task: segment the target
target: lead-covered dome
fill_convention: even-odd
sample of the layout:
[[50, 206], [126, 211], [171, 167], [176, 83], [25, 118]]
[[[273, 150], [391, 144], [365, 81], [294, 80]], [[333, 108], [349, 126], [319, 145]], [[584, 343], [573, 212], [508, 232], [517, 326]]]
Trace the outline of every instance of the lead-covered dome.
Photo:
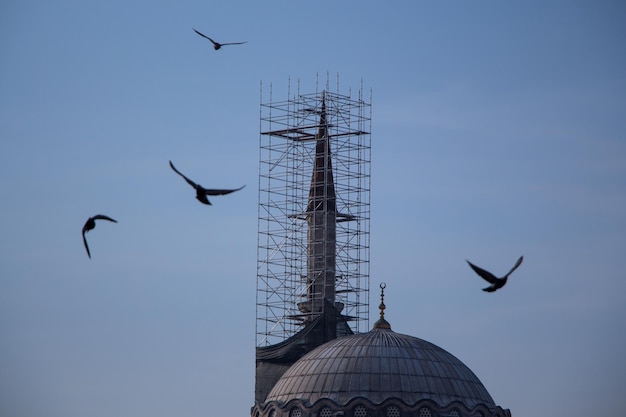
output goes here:
[[312, 404], [321, 399], [329, 399], [339, 404], [345, 404], [358, 397], [364, 397], [375, 403], [380, 403], [391, 397], [399, 399], [409, 405], [428, 398], [442, 406], [458, 400], [470, 408], [482, 403], [490, 407], [495, 406], [493, 399], [473, 372], [458, 359], [438, 346], [418, 338], [396, 333], [388, 329], [375, 329], [367, 333], [348, 336], [333, 340], [313, 350], [296, 362], [280, 379], [271, 391], [266, 401], [286, 402], [296, 397]]
[[[376, 326], [371, 332], [338, 338], [318, 347], [301, 358], [285, 372], [272, 389], [257, 415], [279, 416], [310, 415], [301, 413], [315, 411], [314, 415], [395, 416], [434, 416], [438, 415], [463, 416], [510, 416], [509, 412], [496, 406], [491, 396], [475, 374], [457, 358], [443, 349], [422, 339], [393, 332], [385, 321], [386, 326]], [[335, 414], [349, 409], [349, 414]], [[361, 412], [353, 411], [360, 407]]]

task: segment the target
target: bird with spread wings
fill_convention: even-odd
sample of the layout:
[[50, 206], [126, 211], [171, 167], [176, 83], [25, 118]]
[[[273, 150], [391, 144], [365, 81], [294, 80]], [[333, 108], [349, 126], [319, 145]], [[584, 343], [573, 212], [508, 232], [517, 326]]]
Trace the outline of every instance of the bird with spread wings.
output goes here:
[[519, 267], [523, 260], [523, 255], [517, 261], [510, 271], [504, 276], [499, 278], [487, 271], [473, 264], [467, 260], [466, 261], [473, 270], [481, 277], [491, 284], [491, 285], [482, 290], [488, 292], [493, 292], [501, 288], [505, 285], [507, 281], [509, 276]]
[[240, 42], [236, 42], [220, 43], [215, 41], [197, 30], [192, 28], [197, 34], [207, 39], [212, 43], [215, 50], [219, 50], [222, 46], [229, 45], [238, 45], [247, 43], [247, 41]]
[[90, 250], [86, 238], [86, 233], [95, 228], [96, 224], [95, 220], [106, 220], [112, 222], [117, 223], [117, 221], [105, 215], [99, 214], [92, 217], [89, 217], [82, 229], [82, 233], [84, 245], [89, 258], [91, 258]]
[[245, 185], [241, 187], [234, 189], [209, 189], [205, 188], [191, 180], [179, 171], [176, 168], [171, 161], [169, 161], [170, 167], [179, 175], [190, 185], [196, 190], [196, 198], [202, 203], [208, 205], [212, 205], [207, 196], [225, 195], [242, 189]]

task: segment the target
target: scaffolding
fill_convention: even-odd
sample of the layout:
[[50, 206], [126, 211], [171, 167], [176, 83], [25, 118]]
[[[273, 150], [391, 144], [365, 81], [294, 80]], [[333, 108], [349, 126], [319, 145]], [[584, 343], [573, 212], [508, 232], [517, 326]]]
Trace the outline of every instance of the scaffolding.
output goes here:
[[[309, 94], [300, 94], [300, 86], [292, 97], [289, 86], [286, 100], [274, 101], [270, 85], [268, 101], [264, 102], [261, 86], [257, 274], [256, 327], [256, 347], [275, 345], [294, 335], [319, 315], [325, 299], [331, 301], [352, 332], [358, 333], [369, 330], [369, 297], [371, 104], [364, 101], [362, 82], [356, 99], [348, 95], [328, 91], [328, 81], [325, 88]], [[332, 289], [315, 284], [320, 273], [330, 277]], [[317, 216], [322, 200], [332, 208], [332, 215]], [[323, 233], [313, 233], [313, 229], [321, 229]], [[313, 198], [317, 192], [324, 195]], [[315, 251], [324, 251], [325, 257]], [[325, 175], [318, 175], [323, 168]]]

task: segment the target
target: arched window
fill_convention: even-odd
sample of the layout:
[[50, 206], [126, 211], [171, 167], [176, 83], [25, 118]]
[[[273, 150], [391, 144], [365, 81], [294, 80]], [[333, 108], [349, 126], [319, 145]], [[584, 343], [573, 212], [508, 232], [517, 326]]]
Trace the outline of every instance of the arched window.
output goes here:
[[302, 413], [301, 411], [298, 407], [294, 407], [290, 410], [289, 417], [301, 417]]
[[367, 410], [363, 405], [357, 405], [354, 410], [354, 417], [368, 417]]
[[398, 407], [394, 405], [390, 405], [392, 406], [387, 407], [386, 412], [386, 417], [400, 417], [400, 411]]
[[319, 417], [331, 417], [332, 415], [331, 411], [329, 407], [326, 407], [322, 408], [319, 414]]
[[419, 411], [419, 417], [432, 417], [432, 413], [430, 409], [426, 407], [422, 407]]

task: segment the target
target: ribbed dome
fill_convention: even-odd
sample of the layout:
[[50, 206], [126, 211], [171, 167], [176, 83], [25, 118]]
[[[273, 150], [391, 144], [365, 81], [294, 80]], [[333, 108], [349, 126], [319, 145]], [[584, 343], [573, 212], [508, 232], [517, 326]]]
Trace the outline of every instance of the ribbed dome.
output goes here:
[[421, 339], [396, 333], [389, 329], [376, 327], [368, 333], [346, 336], [331, 341], [309, 352], [288, 369], [275, 385], [268, 396], [266, 402], [276, 401], [283, 404], [293, 399], [300, 399], [305, 403], [312, 404], [321, 399], [328, 399], [339, 405], [346, 404], [357, 397], [366, 398], [376, 405], [390, 398], [396, 398], [411, 406], [424, 399], [433, 401], [442, 407], [454, 402], [460, 402], [470, 409], [481, 404], [491, 409], [496, 406], [492, 398], [475, 374], [457, 358], [435, 345]]

